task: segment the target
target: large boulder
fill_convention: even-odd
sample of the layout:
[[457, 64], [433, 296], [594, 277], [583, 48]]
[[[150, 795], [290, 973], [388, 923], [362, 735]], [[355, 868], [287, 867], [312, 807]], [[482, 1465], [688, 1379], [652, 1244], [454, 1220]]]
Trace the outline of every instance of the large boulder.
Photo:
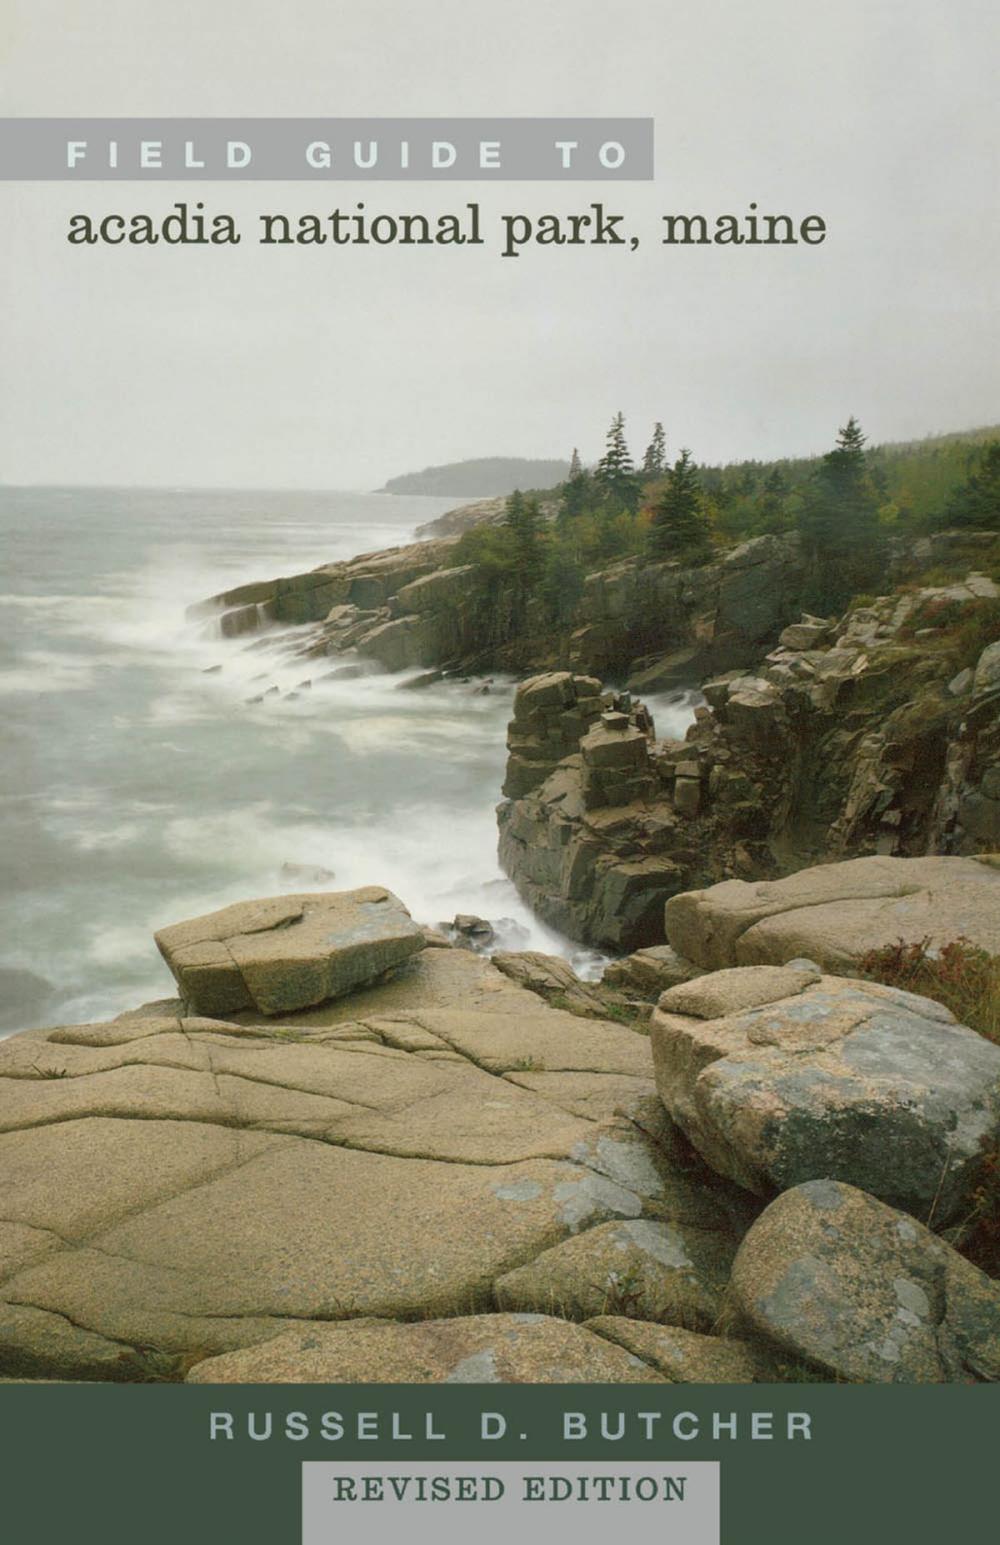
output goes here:
[[1000, 1287], [924, 1226], [850, 1186], [822, 1178], [782, 1194], [761, 1216], [743, 1240], [734, 1265], [730, 1292], [744, 1329], [837, 1378], [851, 1382], [930, 1383], [1000, 1379]]
[[252, 1008], [267, 1014], [285, 1013], [337, 997], [372, 982], [425, 947], [425, 936], [398, 898], [379, 886], [349, 892], [301, 894], [234, 904], [219, 911], [161, 929], [154, 938], [185, 1000], [196, 1013], [217, 1016]]
[[948, 1010], [932, 1000], [873, 983], [825, 976], [807, 962], [786, 967], [743, 967], [713, 973], [671, 988], [661, 996], [650, 1026], [658, 1088], [668, 1112], [714, 1169], [763, 1197], [821, 1176], [847, 1181], [923, 1217], [949, 1218], [968, 1197], [979, 1179], [984, 1154], [1000, 1140], [1000, 1049], [957, 1022]]
[[1000, 867], [988, 858], [932, 857], [901, 858], [872, 856], [802, 870], [782, 880], [765, 882], [726, 881], [707, 889], [674, 895], [666, 904], [665, 923], [669, 943], [683, 956], [710, 971], [733, 965], [781, 964], [804, 956], [833, 972], [854, 972], [869, 952], [901, 942], [944, 944], [962, 937], [991, 953], [1000, 953]]
[[680, 1327], [615, 1315], [605, 1315], [587, 1321], [584, 1328], [615, 1343], [640, 1358], [671, 1382], [696, 1384], [772, 1382], [778, 1377], [773, 1361], [759, 1348], [734, 1338], [700, 1333]]
[[563, 1242], [496, 1281], [497, 1301], [502, 1309], [558, 1314], [563, 1317], [582, 1320], [604, 1315], [625, 1316], [710, 1329], [719, 1316], [736, 1244], [730, 1232], [683, 1223], [636, 1219], [604, 1224]]

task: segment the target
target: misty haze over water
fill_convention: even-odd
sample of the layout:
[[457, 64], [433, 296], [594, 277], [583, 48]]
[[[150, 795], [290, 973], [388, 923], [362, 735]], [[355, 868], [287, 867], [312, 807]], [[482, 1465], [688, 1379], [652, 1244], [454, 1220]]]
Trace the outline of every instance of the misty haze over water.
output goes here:
[[[536, 922], [497, 867], [495, 806], [500, 796], [512, 682], [497, 680], [488, 695], [458, 681], [415, 692], [401, 691], [396, 675], [319, 680], [343, 661], [295, 658], [301, 629], [223, 641], [216, 623], [186, 619], [185, 607], [225, 588], [407, 541], [417, 526], [454, 505], [455, 500], [354, 494], [32, 488], [0, 490], [0, 538], [9, 557], [3, 597], [7, 623], [0, 641], [0, 689], [7, 747], [0, 787], [0, 878], [7, 918], [0, 936], [0, 1031], [105, 1017], [174, 991], [153, 943], [153, 929], [238, 900], [290, 891], [384, 884], [397, 892], [420, 921], [435, 924], [464, 911], [511, 922], [501, 933], [504, 946], [566, 953], [586, 970], [589, 956]], [[656, 704], [659, 733], [682, 734], [691, 710]]]

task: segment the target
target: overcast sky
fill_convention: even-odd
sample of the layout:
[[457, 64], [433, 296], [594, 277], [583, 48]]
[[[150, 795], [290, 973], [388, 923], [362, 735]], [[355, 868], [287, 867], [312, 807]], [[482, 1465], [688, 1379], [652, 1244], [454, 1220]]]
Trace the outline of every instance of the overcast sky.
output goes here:
[[[657, 180], [650, 184], [168, 184], [3, 184], [0, 480], [14, 482], [363, 487], [430, 463], [490, 454], [598, 456], [608, 418], [621, 408], [640, 452], [655, 418], [701, 461], [823, 450], [851, 412], [877, 442], [998, 421], [996, 3], [982, 0], [560, 0], [281, 0], [1, 0], [0, 61], [6, 115], [653, 115], [657, 130]], [[493, 246], [461, 250], [310, 248], [71, 248], [64, 237], [71, 212], [165, 212], [180, 197], [250, 220], [259, 209], [324, 212], [363, 196], [371, 211], [450, 210], [478, 197], [488, 225], [500, 211], [569, 212], [601, 197], [642, 236], [638, 252], [550, 249], [504, 261]], [[765, 211], [824, 215], [830, 234], [823, 247], [671, 249], [657, 243], [661, 212], [742, 212], [751, 198]]]

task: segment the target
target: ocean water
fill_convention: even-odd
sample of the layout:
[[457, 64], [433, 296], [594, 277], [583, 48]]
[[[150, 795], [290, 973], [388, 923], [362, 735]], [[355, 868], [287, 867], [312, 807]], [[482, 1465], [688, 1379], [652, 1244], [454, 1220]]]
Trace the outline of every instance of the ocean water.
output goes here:
[[[0, 547], [3, 553], [0, 695], [4, 748], [0, 787], [0, 1031], [102, 1018], [172, 992], [173, 982], [152, 941], [154, 928], [242, 899], [291, 891], [383, 884], [397, 892], [420, 921], [437, 924], [465, 910], [494, 920], [503, 945], [562, 953], [590, 975], [598, 960], [537, 922], [497, 867], [495, 809], [499, 795], [513, 682], [450, 683], [419, 691], [402, 691], [398, 675], [323, 680], [342, 660], [301, 660], [302, 629], [224, 641], [214, 621], [188, 619], [186, 607], [222, 589], [410, 540], [415, 527], [456, 504], [454, 500], [344, 493], [35, 489], [0, 489]], [[660, 734], [682, 734], [693, 713], [689, 696], [652, 703]]]

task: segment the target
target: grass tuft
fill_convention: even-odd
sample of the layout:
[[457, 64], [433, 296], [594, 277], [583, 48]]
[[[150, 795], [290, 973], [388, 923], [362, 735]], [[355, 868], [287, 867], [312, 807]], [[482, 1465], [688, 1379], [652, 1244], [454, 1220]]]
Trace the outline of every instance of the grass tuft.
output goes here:
[[[869, 952], [861, 961], [861, 973], [881, 983], [929, 997], [949, 1008], [959, 1021], [1000, 1045], [1000, 956], [994, 956], [961, 937], [933, 952], [929, 937], [915, 944], [899, 943]], [[1000, 1151], [985, 1155], [979, 1184], [973, 1195], [971, 1211], [962, 1221], [954, 1242], [967, 1258], [992, 1277], [1000, 1277]]]
[[931, 998], [947, 1007], [958, 1020], [1000, 1045], [1000, 956], [994, 956], [961, 937], [935, 950], [929, 937], [907, 945], [902, 941], [868, 953], [860, 963], [861, 974], [882, 984]]

